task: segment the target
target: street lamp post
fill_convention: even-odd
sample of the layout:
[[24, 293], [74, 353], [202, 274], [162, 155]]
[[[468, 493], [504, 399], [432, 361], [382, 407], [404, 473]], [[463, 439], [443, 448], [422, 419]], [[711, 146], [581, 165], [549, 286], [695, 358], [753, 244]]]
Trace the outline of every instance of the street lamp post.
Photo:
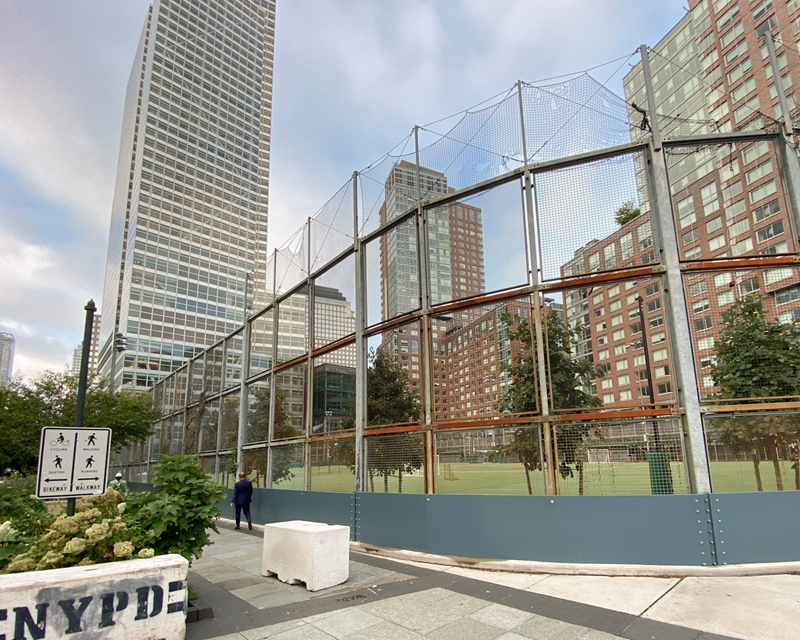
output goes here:
[[[649, 351], [647, 340], [647, 334], [643, 306], [643, 298], [640, 293], [636, 299], [638, 306], [642, 338], [642, 344], [644, 352], [646, 375], [649, 393], [651, 408], [655, 408], [655, 402]], [[657, 421], [653, 422], [655, 446], [657, 451], [662, 451], [660, 439], [660, 435]]]
[[[657, 418], [652, 421], [655, 451], [647, 451], [646, 455], [650, 474], [651, 490], [652, 494], [670, 494], [674, 493], [668, 457], [663, 450]], [[647, 337], [646, 325], [643, 306], [643, 298], [640, 293], [636, 298], [638, 306], [645, 362], [646, 376], [649, 392], [651, 408], [655, 408], [654, 392]]]

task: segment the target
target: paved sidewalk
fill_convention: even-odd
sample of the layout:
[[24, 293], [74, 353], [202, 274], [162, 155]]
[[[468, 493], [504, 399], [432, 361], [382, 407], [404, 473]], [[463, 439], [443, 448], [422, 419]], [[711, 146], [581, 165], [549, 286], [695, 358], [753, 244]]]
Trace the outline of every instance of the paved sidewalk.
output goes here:
[[202, 558], [191, 565], [190, 583], [213, 607], [216, 618], [187, 625], [187, 640], [331, 640], [406, 640], [425, 638], [440, 640], [611, 640], [616, 637], [637, 640], [713, 640], [727, 637], [772, 640], [796, 639], [800, 609], [800, 575], [784, 575], [747, 577], [659, 578], [576, 576], [496, 572], [394, 560], [351, 552], [350, 579], [343, 585], [311, 593], [302, 585], [288, 585], [260, 575], [262, 531], [235, 531], [225, 522]]

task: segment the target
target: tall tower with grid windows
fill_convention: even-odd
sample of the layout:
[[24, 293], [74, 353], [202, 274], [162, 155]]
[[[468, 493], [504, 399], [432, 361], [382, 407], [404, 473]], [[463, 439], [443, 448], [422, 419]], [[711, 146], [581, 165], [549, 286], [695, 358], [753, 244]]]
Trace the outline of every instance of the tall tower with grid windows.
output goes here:
[[[275, 19], [275, 0], [156, 0], [148, 10], [127, 89], [105, 276], [99, 366], [102, 375], [113, 377], [114, 388], [144, 390], [243, 322], [246, 296], [264, 296], [266, 253], [268, 182]], [[115, 348], [115, 334], [125, 335], [127, 351]], [[252, 273], [253, 290], [246, 292], [247, 274]]]

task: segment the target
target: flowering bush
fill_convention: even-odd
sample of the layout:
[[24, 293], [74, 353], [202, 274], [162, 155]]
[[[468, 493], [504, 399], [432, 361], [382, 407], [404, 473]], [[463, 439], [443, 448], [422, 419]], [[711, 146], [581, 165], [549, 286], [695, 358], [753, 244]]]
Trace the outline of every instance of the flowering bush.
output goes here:
[[[152, 531], [132, 530], [122, 517], [125, 507], [121, 494], [109, 488], [103, 495], [79, 499], [74, 516], [61, 516], [54, 520], [44, 535], [31, 545], [29, 549], [13, 558], [5, 570], [10, 573], [74, 566], [83, 566], [118, 560], [153, 557], [155, 551], [146, 543], [154, 541], [155, 535]], [[0, 528], [0, 545], [3, 541], [4, 523]], [[138, 542], [138, 547], [131, 541], [134, 537]]]

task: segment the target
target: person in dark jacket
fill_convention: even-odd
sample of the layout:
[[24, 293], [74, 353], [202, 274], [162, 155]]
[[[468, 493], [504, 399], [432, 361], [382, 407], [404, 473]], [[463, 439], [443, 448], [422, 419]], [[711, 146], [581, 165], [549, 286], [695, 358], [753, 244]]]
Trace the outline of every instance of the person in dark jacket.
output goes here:
[[253, 485], [250, 481], [246, 479], [246, 475], [243, 472], [239, 474], [239, 481], [235, 484], [234, 489], [233, 501], [230, 506], [235, 507], [235, 520], [236, 524], [235, 529], [240, 529], [240, 524], [241, 512], [243, 511], [248, 523], [248, 528], [252, 531], [252, 525], [250, 509], [250, 504], [252, 501]]

